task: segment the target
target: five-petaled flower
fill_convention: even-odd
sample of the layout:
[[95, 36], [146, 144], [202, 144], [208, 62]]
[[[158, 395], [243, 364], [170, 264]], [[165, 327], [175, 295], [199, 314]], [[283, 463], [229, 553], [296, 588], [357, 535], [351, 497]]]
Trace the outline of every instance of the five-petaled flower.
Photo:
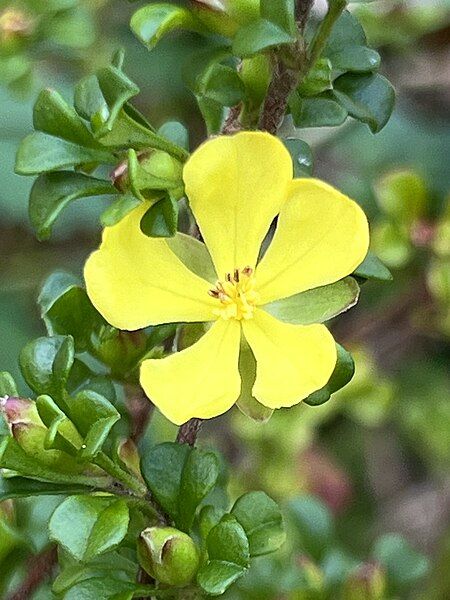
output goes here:
[[[140, 380], [144, 390], [158, 408], [174, 423], [181, 424], [193, 417], [212, 418], [228, 410], [240, 396], [241, 380], [238, 364], [242, 338], [250, 347], [258, 365], [252, 393], [258, 402], [271, 409], [292, 406], [326, 384], [336, 365], [336, 344], [324, 324], [296, 325], [279, 321], [264, 309], [268, 303], [337, 281], [351, 273], [363, 260], [367, 252], [369, 239], [367, 219], [358, 205], [329, 185], [315, 179], [293, 179], [293, 166], [289, 153], [279, 139], [263, 132], [242, 132], [233, 136], [219, 137], [206, 142], [192, 154], [183, 171], [186, 193], [205, 244], [180, 233], [170, 240], [145, 237], [138, 224], [148, 205], [138, 207], [117, 224], [104, 230], [101, 247], [89, 257], [85, 269], [87, 290], [92, 302], [109, 323], [123, 330], [135, 330], [151, 325], [175, 322], [210, 322], [211, 326], [200, 340], [186, 349], [162, 359], [147, 359], [141, 364]], [[277, 215], [277, 225], [268, 249], [262, 254], [261, 245]]]

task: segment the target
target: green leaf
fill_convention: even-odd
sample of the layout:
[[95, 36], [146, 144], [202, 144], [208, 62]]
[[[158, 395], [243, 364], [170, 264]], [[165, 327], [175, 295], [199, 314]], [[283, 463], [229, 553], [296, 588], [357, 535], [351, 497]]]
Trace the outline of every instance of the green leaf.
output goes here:
[[224, 109], [222, 105], [215, 101], [198, 94], [196, 97], [200, 111], [205, 122], [208, 136], [219, 134], [221, 129], [224, 116]]
[[261, 0], [260, 7], [261, 17], [275, 24], [290, 35], [295, 35], [296, 31], [295, 12], [295, 4], [294, 0]]
[[200, 587], [208, 594], [214, 596], [221, 595], [238, 579], [247, 571], [244, 567], [224, 561], [216, 560], [212, 560], [205, 564], [200, 570], [197, 576], [197, 581]]
[[18, 392], [16, 384], [11, 374], [5, 370], [0, 373], [0, 397], [9, 396], [18, 397]]
[[108, 580], [116, 581], [114, 578], [123, 581], [129, 580], [132, 582], [136, 581], [138, 569], [138, 565], [134, 562], [126, 557], [121, 553], [120, 548], [114, 551], [106, 553], [91, 559], [87, 565], [77, 562], [65, 552], [63, 564], [60, 564], [61, 570], [53, 582], [52, 589], [54, 594], [61, 595], [78, 584], [96, 578], [104, 577]]
[[167, 139], [178, 146], [185, 149], [185, 150], [189, 151], [189, 132], [187, 128], [181, 123], [177, 121], [167, 121], [159, 128], [157, 134]]
[[337, 52], [327, 55], [334, 69], [345, 71], [358, 72], [376, 71], [380, 65], [380, 55], [375, 50], [362, 46], [353, 46], [344, 48]]
[[20, 366], [24, 379], [32, 390], [38, 394], [47, 394], [53, 397], [59, 397], [69, 374], [73, 361], [73, 353], [70, 352], [65, 358], [65, 362], [59, 364], [56, 373], [54, 370], [55, 361], [61, 348], [63, 348], [63, 355], [60, 355], [60, 360], [64, 357], [66, 344], [70, 344], [69, 338], [60, 335], [49, 337], [42, 337], [30, 342], [22, 349], [19, 360]]
[[194, 448], [187, 456], [182, 472], [180, 484], [178, 513], [177, 524], [182, 530], [188, 532], [192, 525], [197, 507], [213, 488], [216, 484], [219, 476], [219, 463], [216, 455], [213, 453]]
[[74, 109], [68, 105], [57, 91], [49, 89], [45, 89], [40, 92], [33, 109], [33, 123], [35, 130], [69, 141], [81, 146], [87, 146], [98, 147], [91, 133], [80, 118]]
[[100, 217], [101, 224], [105, 227], [113, 226], [119, 222], [136, 207], [140, 204], [140, 200], [130, 193], [128, 193], [118, 197], [111, 205], [104, 210]]
[[97, 78], [93, 73], [83, 78], [76, 84], [74, 92], [74, 103], [75, 109], [79, 115], [90, 122], [95, 130], [106, 122], [110, 113], [109, 108], [103, 95]]
[[140, 223], [140, 227], [143, 233], [150, 237], [166, 238], [175, 236], [177, 231], [178, 219], [178, 204], [170, 195], [166, 195], [165, 197], [159, 200], [148, 209], [142, 218]]
[[237, 579], [244, 574], [248, 567], [250, 556], [248, 539], [243, 528], [233, 516], [225, 515], [219, 523], [211, 529], [206, 541], [209, 559], [207, 563], [201, 568], [197, 576], [197, 582], [203, 590], [212, 595], [221, 595]]
[[308, 73], [298, 88], [298, 92], [302, 97], [315, 96], [324, 91], [332, 88], [332, 83], [331, 79], [332, 67], [330, 60], [327, 58], [321, 58], [316, 63], [312, 69]]
[[24, 138], [21, 143], [17, 153], [15, 170], [17, 174], [26, 175], [36, 175], [41, 173], [74, 166], [78, 166], [87, 163], [96, 163], [109, 164], [114, 163], [115, 159], [112, 154], [104, 150], [81, 146], [65, 140], [38, 131], [32, 133]]
[[182, 233], [178, 233], [173, 237], [167, 239], [167, 243], [171, 249], [183, 263], [193, 272], [207, 281], [214, 283], [217, 281], [217, 275], [211, 257], [205, 244], [196, 239], [191, 236]]
[[217, 63], [208, 68], [206, 75], [201, 78], [201, 82], [198, 88], [198, 94], [205, 98], [224, 106], [233, 106], [239, 103], [244, 98], [245, 92], [245, 88], [244, 84], [236, 70], [230, 67]]
[[293, 296], [272, 302], [264, 306], [265, 310], [280, 320], [289, 323], [307, 325], [314, 323], [322, 323], [332, 318], [354, 306], [358, 300], [360, 290], [356, 281], [351, 277], [347, 277], [334, 283], [302, 292]]
[[155, 133], [142, 123], [142, 119], [136, 120], [136, 111], [131, 109], [131, 105], [125, 105], [118, 115], [111, 130], [103, 135], [101, 139], [101, 143], [106, 146], [119, 150], [125, 150], [130, 148], [146, 150], [150, 148], [161, 150], [182, 161], [186, 160], [189, 154], [182, 148], [174, 144], [167, 139]]
[[113, 578], [109, 574], [98, 577], [92, 577], [77, 584], [65, 593], [64, 600], [130, 600], [134, 597], [144, 596], [143, 597], [157, 596], [157, 590], [149, 586], [140, 586], [131, 582]]
[[26, 453], [13, 437], [9, 437], [0, 442], [0, 467], [14, 471], [27, 478], [55, 483], [67, 484], [72, 485], [78, 484], [91, 487], [91, 489], [97, 487], [101, 488], [108, 484], [108, 479], [104, 477], [98, 477], [85, 475], [73, 472], [66, 472], [53, 470], [52, 468], [41, 462], [37, 458]]
[[289, 99], [289, 105], [294, 123], [298, 127], [312, 127], [335, 126], [341, 125], [346, 119], [348, 114], [346, 109], [333, 99], [326, 95], [310, 98], [302, 98], [298, 92], [294, 92]]
[[337, 78], [334, 82], [334, 88], [333, 93], [335, 97], [353, 118], [367, 124], [373, 133], [377, 133], [382, 130], [388, 121], [393, 109], [395, 100], [395, 93], [394, 89], [388, 80], [384, 77], [378, 74], [361, 74], [347, 73]]
[[386, 569], [388, 578], [395, 591], [402, 590], [405, 586], [409, 586], [426, 576], [430, 569], [430, 563], [428, 558], [413, 549], [403, 537], [397, 534], [386, 534], [377, 540], [373, 552], [374, 558]]
[[43, 482], [16, 476], [17, 477], [0, 478], [0, 502], [8, 499], [23, 498], [34, 496], [55, 495], [64, 495], [79, 494], [85, 492], [87, 493], [91, 491], [91, 488], [77, 484], [61, 484], [49, 482]]
[[224, 62], [231, 63], [232, 59], [231, 51], [229, 46], [214, 46], [199, 51], [193, 52], [187, 59], [183, 67], [183, 78], [188, 88], [195, 93], [200, 89], [202, 79], [214, 65]]
[[86, 350], [90, 345], [92, 333], [99, 330], [106, 323], [91, 303], [86, 292], [75, 277], [65, 271], [56, 271], [50, 275], [44, 283], [38, 298], [38, 303], [41, 309], [41, 317], [45, 322], [49, 335], [70, 335], [74, 338], [76, 348], [80, 351]]
[[261, 423], [267, 422], [273, 414], [273, 410], [258, 402], [253, 396], [253, 388], [256, 378], [256, 360], [250, 347], [246, 341], [242, 339], [239, 357], [239, 371], [241, 378], [241, 389], [239, 397], [236, 402], [237, 406], [242, 413], [254, 420]]
[[333, 528], [332, 519], [329, 509], [320, 501], [311, 496], [305, 495], [291, 501], [288, 506], [289, 513], [294, 524], [299, 538], [300, 549], [311, 556], [314, 560], [320, 560], [329, 547], [331, 541]]
[[189, 10], [185, 8], [166, 3], [160, 3], [146, 5], [134, 13], [131, 19], [131, 29], [140, 41], [150, 49], [154, 47], [162, 37], [171, 31], [181, 28], [196, 31], [199, 29], [199, 25]]
[[60, 409], [50, 396], [46, 395], [40, 395], [36, 400], [36, 406], [39, 416], [48, 429], [44, 442], [44, 449], [57, 449], [73, 456], [77, 455], [77, 449], [81, 447], [82, 443], [82, 438], [72, 422], [68, 418], [64, 412]]
[[308, 144], [302, 140], [291, 138], [282, 140], [291, 155], [294, 168], [294, 177], [297, 178], [311, 176], [313, 169], [313, 157], [312, 152]]
[[330, 54], [338, 52], [346, 48], [358, 46], [365, 46], [367, 41], [363, 28], [356, 17], [353, 14], [346, 10], [340, 16], [335, 23], [328, 38], [325, 50], [325, 55], [328, 56]]
[[224, 561], [238, 565], [245, 568], [249, 565], [250, 555], [249, 543], [244, 529], [234, 516], [230, 515], [225, 515], [221, 520], [210, 532], [207, 539], [207, 545], [208, 555], [210, 560], [219, 560]]
[[108, 118], [99, 127], [95, 129], [95, 136], [100, 138], [109, 131], [111, 131], [120, 112], [128, 101], [139, 93], [139, 88], [119, 69], [111, 65], [98, 71], [97, 76], [99, 87], [108, 107]]
[[80, 433], [84, 438], [84, 443], [80, 452], [80, 457], [86, 460], [90, 460], [100, 452], [105, 441], [114, 424], [120, 419], [120, 414], [112, 404], [103, 396], [91, 390], [86, 390], [79, 393], [70, 400], [70, 417]]
[[67, 381], [75, 358], [74, 341], [72, 336], [64, 336], [62, 342], [55, 355], [52, 367], [53, 376], [57, 384], [61, 389], [64, 388]]
[[283, 525], [283, 521], [281, 512], [278, 506], [271, 498], [261, 491], [255, 491], [243, 495], [236, 501], [231, 511], [231, 513], [243, 527], [248, 539], [250, 552], [250, 556], [254, 557], [270, 553], [276, 551], [284, 543], [286, 536]]
[[330, 399], [331, 395], [349, 383], [353, 376], [355, 371], [355, 366], [351, 354], [338, 344], [336, 344], [337, 348], [337, 361], [333, 372], [327, 384], [322, 388], [309, 395], [304, 401], [307, 404], [311, 406], [317, 406], [326, 402]]
[[383, 281], [390, 281], [394, 278], [389, 270], [378, 258], [375, 254], [369, 251], [366, 257], [353, 273], [356, 276], [366, 279], [373, 279]]
[[62, 211], [68, 204], [77, 199], [82, 198], [117, 193], [116, 188], [108, 181], [69, 171], [60, 171], [62, 172], [46, 173], [36, 179], [31, 190], [29, 204], [29, 212], [30, 220], [37, 233], [38, 239], [44, 240], [50, 237], [53, 224]]
[[234, 38], [233, 45], [233, 52], [235, 55], [243, 58], [252, 56], [258, 53], [280, 45], [289, 44], [295, 42], [295, 36], [285, 31], [272, 22], [265, 19], [259, 19], [246, 24], [238, 30]]
[[201, 537], [204, 541], [208, 536], [210, 531], [214, 527], [219, 523], [224, 515], [224, 510], [211, 505], [204, 505], [200, 511], [198, 520], [199, 524], [199, 529]]
[[74, 496], [67, 499], [57, 507], [51, 518], [49, 525], [49, 534], [51, 539], [58, 543], [61, 547], [72, 555], [76, 560], [86, 562], [96, 556], [112, 550], [122, 542], [128, 530], [129, 518], [128, 508], [125, 500], [113, 500], [107, 497], [92, 496]]
[[157, 501], [166, 512], [174, 519], [178, 513], [178, 498], [183, 468], [190, 450], [189, 446], [169, 442], [155, 446], [142, 456], [141, 469], [145, 481]]

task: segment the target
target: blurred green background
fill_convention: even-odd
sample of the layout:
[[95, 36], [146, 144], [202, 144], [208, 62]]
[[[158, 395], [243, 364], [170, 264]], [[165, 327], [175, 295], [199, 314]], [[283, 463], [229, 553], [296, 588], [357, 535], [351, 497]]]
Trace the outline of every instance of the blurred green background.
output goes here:
[[[304, 129], [298, 134], [314, 148], [316, 175], [331, 182], [362, 204], [371, 220], [373, 249], [394, 273], [393, 283], [365, 283], [359, 305], [332, 325], [337, 340], [356, 353], [356, 375], [352, 382], [323, 407], [298, 407], [289, 411], [278, 411], [266, 426], [252, 423], [236, 410], [205, 427], [206, 435], [235, 466], [231, 482], [234, 493], [259, 487], [281, 501], [307, 491], [320, 497], [336, 516], [337, 535], [348, 551], [366, 556], [376, 535], [397, 531], [432, 559], [431, 573], [413, 596], [429, 600], [450, 598], [450, 576], [444, 565], [450, 560], [450, 485], [449, 474], [450, 442], [450, 212], [449, 205], [450, 181], [450, 1], [383, 0], [352, 5], [368, 32], [369, 42], [383, 54], [383, 69], [397, 89], [398, 99], [393, 118], [382, 132], [373, 136], [365, 126], [352, 121], [337, 129]], [[96, 199], [81, 200], [66, 210], [50, 243], [37, 243], [28, 223], [27, 202], [31, 180], [13, 174], [14, 156], [20, 139], [31, 130], [32, 106], [39, 88], [56, 87], [70, 100], [72, 82], [107, 61], [117, 46], [126, 48], [126, 72], [142, 87], [136, 105], [156, 126], [173, 117], [189, 126], [194, 144], [202, 139], [204, 129], [193, 97], [183, 86], [182, 58], [204, 42], [192, 35], [170, 36], [150, 54], [129, 33], [128, 20], [136, 5], [120, 0], [71, 3], [69, 24], [56, 20], [52, 32], [23, 50], [27, 66], [19, 83], [0, 77], [0, 367], [21, 380], [16, 361], [21, 347], [34, 336], [45, 333], [35, 303], [40, 283], [56, 266], [80, 273], [85, 256], [98, 244], [100, 229], [98, 217], [104, 205]], [[171, 426], [157, 418], [151, 433], [155, 439], [167, 439], [172, 433]], [[44, 522], [48, 504], [37, 505], [36, 528]], [[67, 36], [77, 26], [84, 42], [80, 43], [80, 35]], [[0, 0], [0, 14], [11, 4]], [[415, 211], [397, 209], [403, 202]]]

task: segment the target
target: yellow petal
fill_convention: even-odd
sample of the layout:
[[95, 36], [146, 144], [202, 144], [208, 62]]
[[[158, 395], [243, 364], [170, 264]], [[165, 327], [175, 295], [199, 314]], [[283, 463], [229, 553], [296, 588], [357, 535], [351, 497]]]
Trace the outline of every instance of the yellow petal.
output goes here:
[[252, 394], [259, 402], [272, 409], [293, 406], [327, 383], [335, 367], [337, 357], [335, 340], [324, 325], [314, 325], [305, 326], [282, 323], [261, 309], [256, 309], [254, 318], [242, 323], [244, 335], [255, 356], [257, 364], [257, 372]]
[[235, 320], [226, 321], [219, 319], [199, 341], [188, 348], [163, 359], [150, 359], [143, 362], [141, 366], [140, 380], [145, 393], [164, 415], [175, 424], [180, 425], [194, 417], [205, 419], [212, 418], [226, 412], [236, 401], [240, 394], [241, 382], [238, 367], [240, 340], [240, 324]]
[[319, 180], [311, 179], [299, 179], [292, 182], [288, 199], [281, 210], [275, 235], [255, 274], [261, 304], [263, 304], [337, 281], [349, 274], [362, 262], [367, 253], [369, 241], [369, 234], [367, 218], [361, 208], [353, 201], [329, 185]]
[[195, 151], [184, 167], [183, 176], [190, 204], [214, 263], [219, 279], [223, 279], [226, 273], [231, 272], [236, 268], [255, 267], [261, 243], [272, 221], [279, 211], [286, 198], [286, 190], [292, 178], [292, 159], [280, 140], [269, 134], [261, 132], [242, 132], [232, 136], [218, 137], [205, 143]]
[[212, 285], [193, 273], [179, 260], [169, 247], [165, 240], [147, 237], [140, 231], [140, 219], [149, 205], [146, 204], [135, 209], [117, 224], [104, 230], [102, 243], [99, 249], [90, 256], [86, 264], [84, 273], [88, 294], [94, 305], [110, 324], [123, 330], [133, 330], [160, 323], [177, 322], [209, 321], [215, 319], [213, 312], [216, 302], [207, 294]]

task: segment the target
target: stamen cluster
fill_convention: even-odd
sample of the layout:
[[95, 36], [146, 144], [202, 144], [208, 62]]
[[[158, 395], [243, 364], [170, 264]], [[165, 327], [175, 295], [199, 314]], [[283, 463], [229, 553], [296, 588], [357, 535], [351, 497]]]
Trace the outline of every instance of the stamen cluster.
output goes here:
[[218, 308], [214, 310], [214, 314], [226, 320], [233, 319], [241, 320], [243, 319], [247, 320], [253, 317], [253, 313], [254, 307], [258, 300], [259, 296], [255, 289], [256, 283], [253, 273], [253, 269], [248, 266], [242, 269], [235, 269], [233, 273], [226, 273], [224, 281], [218, 281], [215, 287], [208, 292], [210, 296], [219, 300], [220, 304]]

